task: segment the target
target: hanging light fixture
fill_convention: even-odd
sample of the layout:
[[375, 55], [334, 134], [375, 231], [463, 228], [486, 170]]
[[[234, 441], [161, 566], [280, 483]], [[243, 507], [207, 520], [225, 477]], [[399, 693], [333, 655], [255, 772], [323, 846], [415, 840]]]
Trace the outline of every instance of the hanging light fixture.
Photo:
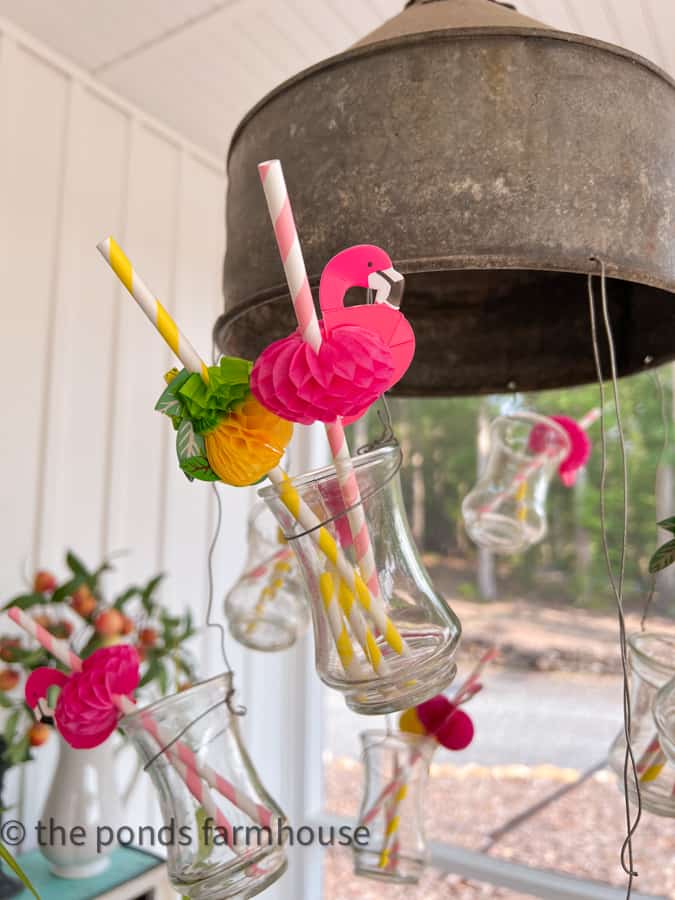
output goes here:
[[412, 0], [405, 10], [348, 51], [311, 67], [271, 92], [245, 117], [234, 135], [229, 152], [227, 213], [228, 243], [224, 275], [225, 313], [216, 324], [216, 340], [224, 351], [253, 358], [266, 344], [294, 329], [291, 308], [256, 169], [258, 161], [277, 156], [283, 160], [313, 289], [328, 258], [350, 244], [364, 241], [384, 246], [406, 279], [405, 309], [417, 336], [416, 360], [395, 391], [401, 395], [454, 395], [575, 385], [595, 378], [588, 326], [587, 273], [599, 271], [595, 256], [605, 262], [610, 279], [610, 304], [621, 375], [641, 369], [646, 357], [656, 364], [675, 357], [675, 178], [675, 82], [653, 64], [620, 47], [550, 28], [492, 0]]

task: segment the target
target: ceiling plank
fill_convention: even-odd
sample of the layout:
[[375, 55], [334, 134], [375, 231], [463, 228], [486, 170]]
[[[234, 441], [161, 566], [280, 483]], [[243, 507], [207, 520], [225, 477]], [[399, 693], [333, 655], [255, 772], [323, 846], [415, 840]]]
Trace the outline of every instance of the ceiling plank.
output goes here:
[[525, 15], [536, 20], [559, 30], [577, 30], [573, 26], [562, 3], [558, 0], [554, 3], [549, 0], [518, 0], [518, 10]]
[[380, 17], [383, 22], [396, 16], [403, 11], [405, 4], [405, 0], [370, 0], [371, 5], [376, 15]]
[[236, 0], [173, 0], [169, 3], [164, 0], [118, 0], [114, 3], [93, 3], [89, 0], [60, 0], [56, 3], [39, 0], [0, 0], [0, 13], [54, 49], [62, 53], [89, 71], [110, 60], [125, 54], [135, 47], [174, 29], [193, 18], [203, 14], [212, 8]]
[[305, 20], [309, 27], [326, 35], [326, 39], [332, 44], [332, 53], [337, 53], [345, 49], [356, 39], [352, 28], [348, 25], [343, 17], [339, 16], [327, 0], [287, 0]]
[[655, 49], [655, 57], [658, 62], [671, 73], [675, 72], [675, 49], [673, 45], [673, 35], [675, 35], [675, 11], [670, 1], [656, 5], [649, 0], [639, 0], [648, 32], [652, 43]]
[[608, 19], [613, 22], [617, 43], [661, 65], [665, 64], [666, 60], [662, 59], [658, 48], [652, 39], [644, 12], [640, 3], [625, 0], [617, 5], [614, 0], [602, 0]]
[[372, 7], [361, 0], [326, 0], [336, 15], [344, 21], [351, 33], [350, 43], [357, 41], [381, 25], [382, 19], [380, 15], [376, 14]]

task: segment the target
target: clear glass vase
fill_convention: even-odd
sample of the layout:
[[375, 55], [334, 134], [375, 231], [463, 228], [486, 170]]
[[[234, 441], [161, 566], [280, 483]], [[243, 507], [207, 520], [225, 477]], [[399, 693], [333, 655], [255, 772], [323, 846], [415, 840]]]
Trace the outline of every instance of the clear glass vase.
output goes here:
[[431, 759], [438, 744], [434, 740], [406, 734], [369, 731], [361, 734], [365, 772], [364, 791], [357, 824], [368, 831], [368, 836], [353, 844], [354, 869], [356, 874], [389, 882], [414, 884], [419, 880], [427, 860], [427, 850], [424, 829], [424, 801]]
[[284, 650], [292, 646], [305, 632], [309, 623], [309, 610], [295, 556], [285, 540], [277, 522], [263, 503], [257, 503], [249, 516], [248, 533], [248, 552], [244, 571], [225, 597], [225, 614], [231, 634], [238, 642], [251, 649], [267, 652]]
[[[352, 459], [361, 497], [361, 508], [368, 528], [379, 585], [379, 596], [352, 588], [330, 560], [335, 545], [351, 574], [356, 560], [346, 508], [333, 465], [295, 478], [283, 486], [273, 485], [260, 491], [281, 525], [297, 557], [311, 603], [317, 672], [326, 685], [343, 692], [349, 707], [362, 714], [381, 714], [409, 708], [444, 690], [457, 672], [453, 657], [462, 631], [457, 617], [443, 599], [436, 594], [419, 557], [408, 526], [401, 495], [399, 475], [400, 453], [398, 446], [385, 446]], [[310, 509], [322, 526], [308, 533], [297, 510], [292, 513], [284, 501], [285, 492]]]
[[[641, 799], [643, 808], [660, 816], [675, 817], [675, 768], [665, 752], [666, 744], [660, 741], [655, 722], [656, 700], [659, 690], [675, 676], [675, 638], [670, 635], [646, 632], [629, 636], [628, 641], [631, 672], [631, 741], [639, 778]], [[619, 777], [619, 787], [623, 791], [624, 763], [626, 744], [623, 728], [609, 750], [609, 766]], [[635, 782], [629, 765], [628, 790], [633, 803], [637, 801]], [[663, 707], [661, 714], [662, 722], [669, 721], [663, 717]]]
[[488, 454], [484, 470], [474, 489], [467, 495], [462, 504], [462, 514], [468, 535], [477, 544], [496, 553], [511, 554], [521, 552], [543, 539], [547, 530], [546, 499], [551, 479], [562, 461], [570, 453], [571, 443], [567, 432], [551, 418], [528, 412], [521, 412], [497, 418], [490, 426]]
[[192, 900], [218, 900], [231, 897], [254, 897], [279, 878], [286, 868], [287, 860], [283, 844], [285, 817], [261, 783], [239, 735], [237, 716], [231, 713], [227, 702], [231, 688], [231, 675], [225, 674], [200, 683], [185, 691], [165, 698], [120, 720], [120, 729], [132, 742], [149, 772], [158, 794], [164, 822], [169, 877], [176, 891]]

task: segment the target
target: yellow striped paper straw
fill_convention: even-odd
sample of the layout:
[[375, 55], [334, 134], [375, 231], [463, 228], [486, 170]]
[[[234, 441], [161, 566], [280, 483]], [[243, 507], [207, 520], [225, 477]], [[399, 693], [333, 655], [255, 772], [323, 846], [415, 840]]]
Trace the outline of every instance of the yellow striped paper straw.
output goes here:
[[337, 601], [335, 579], [329, 571], [323, 571], [319, 577], [319, 587], [326, 617], [340, 661], [348, 677], [354, 679], [359, 679], [363, 677], [360, 664], [357, 659]]
[[391, 860], [391, 849], [396, 837], [401, 822], [400, 807], [406, 797], [408, 790], [408, 784], [404, 781], [400, 786], [392, 799], [391, 804], [387, 812], [385, 832], [385, 841], [379, 858], [378, 867], [383, 869], [388, 867]]
[[169, 346], [188, 371], [200, 374], [206, 384], [209, 380], [208, 368], [186, 336], [182, 333], [168, 312], [147, 286], [134, 269], [126, 254], [111, 236], [96, 245], [99, 251], [109, 264], [115, 273]]
[[291, 565], [286, 558], [280, 558], [274, 565], [267, 584], [262, 588], [257, 602], [254, 608], [254, 620], [247, 625], [247, 633], [251, 634], [261, 622], [267, 604], [275, 599], [278, 592], [282, 589], [287, 574], [291, 568]]
[[518, 521], [523, 522], [527, 519], [527, 506], [525, 502], [527, 496], [528, 488], [527, 481], [523, 480], [517, 489], [515, 497], [516, 503], [516, 513]]
[[354, 636], [362, 648], [365, 655], [375, 672], [383, 675], [388, 674], [390, 670], [377, 643], [372, 631], [367, 624], [357, 604], [354, 593], [343, 579], [338, 576], [338, 602]]

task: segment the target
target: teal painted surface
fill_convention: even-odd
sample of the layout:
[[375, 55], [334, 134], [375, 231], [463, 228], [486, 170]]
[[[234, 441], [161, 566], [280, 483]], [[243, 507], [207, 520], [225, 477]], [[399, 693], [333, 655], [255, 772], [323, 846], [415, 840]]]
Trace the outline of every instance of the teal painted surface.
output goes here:
[[[32, 882], [42, 900], [90, 900], [136, 878], [163, 863], [160, 859], [142, 851], [131, 848], [118, 848], [112, 853], [110, 864], [106, 870], [95, 877], [83, 879], [66, 879], [58, 878], [51, 873], [47, 862], [37, 849], [18, 857], [18, 861]], [[27, 890], [16, 896], [15, 900], [35, 900]]]

